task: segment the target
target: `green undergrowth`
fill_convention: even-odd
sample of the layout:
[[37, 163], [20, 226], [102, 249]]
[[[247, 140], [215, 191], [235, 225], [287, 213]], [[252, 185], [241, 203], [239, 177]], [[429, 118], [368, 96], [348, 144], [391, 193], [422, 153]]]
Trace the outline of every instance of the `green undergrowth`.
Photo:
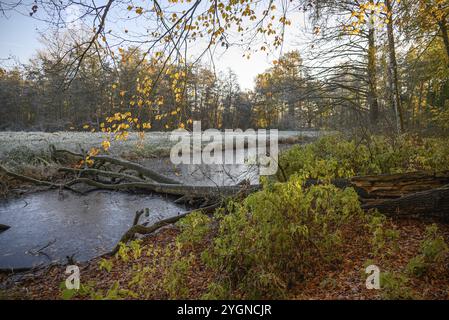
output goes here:
[[449, 139], [437, 138], [421, 138], [411, 135], [404, 135], [393, 140], [382, 136], [373, 136], [368, 139], [358, 141], [354, 139], [346, 139], [341, 135], [324, 136], [314, 143], [303, 146], [297, 145], [281, 154], [279, 161], [280, 169], [277, 174], [279, 180], [284, 181], [294, 174], [304, 174], [314, 178], [320, 178], [324, 176], [336, 178], [345, 178], [357, 175], [392, 173], [400, 173], [412, 171], [438, 171], [449, 170]]

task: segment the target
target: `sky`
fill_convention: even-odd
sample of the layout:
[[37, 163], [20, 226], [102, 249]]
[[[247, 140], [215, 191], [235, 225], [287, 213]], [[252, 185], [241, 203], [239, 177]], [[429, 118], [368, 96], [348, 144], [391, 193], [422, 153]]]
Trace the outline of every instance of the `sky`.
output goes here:
[[[40, 33], [45, 32], [48, 27], [45, 23], [32, 18], [29, 15], [16, 12], [9, 12], [6, 17], [0, 14], [0, 66], [12, 66], [15, 62], [23, 63], [27, 63], [29, 59], [33, 57], [38, 49], [43, 47], [39, 40]], [[232, 69], [237, 75], [241, 89], [246, 90], [253, 89], [255, 77], [271, 66], [272, 61], [278, 57], [270, 53], [268, 57], [266, 53], [260, 52], [253, 53], [249, 60], [241, 56], [244, 54], [241, 48], [230, 47], [227, 51], [222, 54], [217, 55], [214, 59], [215, 66], [217, 71], [226, 72], [228, 68]]]
[[[3, 63], [6, 58], [12, 57], [17, 58], [22, 63], [26, 63], [40, 46], [38, 29], [45, 31], [45, 25], [34, 19], [28, 16], [25, 16], [18, 13], [9, 13], [6, 17], [0, 14], [0, 58]], [[7, 63], [11, 65], [11, 61]]]

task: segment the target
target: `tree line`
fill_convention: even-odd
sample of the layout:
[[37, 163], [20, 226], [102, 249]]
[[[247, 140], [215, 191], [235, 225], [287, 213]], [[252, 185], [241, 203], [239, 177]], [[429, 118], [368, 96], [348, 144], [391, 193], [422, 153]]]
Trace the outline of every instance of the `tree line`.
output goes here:
[[[449, 125], [449, 35], [448, 31], [449, 5], [445, 0], [298, 1], [282, 11], [280, 23], [283, 27], [291, 26], [298, 11], [306, 16], [307, 45], [285, 53], [272, 62], [272, 66], [256, 77], [253, 90], [240, 90], [236, 74], [231, 70], [217, 74], [212, 67], [197, 61], [189, 61], [171, 53], [180, 49], [175, 46], [171, 52], [160, 50], [151, 53], [136, 46], [118, 46], [116, 51], [102, 44], [109, 34], [96, 33], [92, 41], [86, 40], [87, 30], [80, 32], [65, 28], [43, 38], [45, 46], [29, 63], [14, 68], [0, 69], [0, 130], [105, 130], [108, 117], [129, 112], [140, 130], [169, 130], [180, 127], [188, 128], [194, 120], [201, 120], [204, 128], [278, 128], [282, 129], [321, 128], [337, 129], [358, 127], [395, 132], [436, 130], [447, 132]], [[231, 5], [224, 7], [217, 4], [223, 14], [233, 21], [238, 15]], [[201, 30], [199, 26], [172, 16], [175, 27], [180, 20], [188, 31]], [[225, 27], [210, 43], [217, 44], [221, 38], [221, 46], [233, 45], [225, 40]], [[250, 9], [253, 1], [245, 1], [247, 11], [240, 11], [242, 16], [248, 15], [257, 21], [256, 13]], [[128, 6], [127, 10], [141, 16], [146, 14], [145, 9]], [[260, 32], [264, 34], [275, 33], [273, 24], [264, 25]], [[271, 0], [267, 12], [276, 10]], [[282, 39], [277, 38], [273, 46], [279, 46]], [[264, 51], [269, 44], [265, 44], [256, 50]], [[173, 42], [174, 33], [166, 42]], [[204, 21], [206, 17], [199, 15], [199, 20]], [[278, 19], [273, 13], [272, 20]]]

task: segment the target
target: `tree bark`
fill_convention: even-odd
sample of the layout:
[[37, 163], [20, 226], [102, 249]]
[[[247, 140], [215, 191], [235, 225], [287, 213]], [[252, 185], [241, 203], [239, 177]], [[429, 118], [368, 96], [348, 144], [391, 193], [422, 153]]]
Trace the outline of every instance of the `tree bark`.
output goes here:
[[368, 43], [368, 78], [369, 85], [368, 100], [370, 115], [371, 125], [376, 126], [377, 125], [379, 116], [379, 111], [377, 91], [376, 61], [375, 31], [373, 26], [369, 28]]
[[449, 184], [443, 187], [410, 194], [399, 198], [386, 200], [379, 203], [374, 203], [362, 205], [362, 209], [367, 210], [376, 209], [383, 214], [393, 216], [433, 217], [438, 218], [444, 221], [449, 221]]
[[[447, 25], [445, 19], [443, 20], [441, 20], [437, 23], [439, 24], [443, 40], [445, 47], [448, 60], [449, 62], [449, 37]], [[448, 66], [449, 68], [449, 64], [448, 62]]]
[[256, 185], [252, 186], [202, 186], [178, 184], [168, 184], [148, 182], [136, 182], [113, 184], [108, 184], [85, 178], [79, 178], [67, 183], [66, 186], [71, 186], [82, 183], [96, 188], [108, 190], [131, 190], [133, 189], [148, 190], [159, 193], [183, 196], [194, 198], [211, 198], [224, 197], [238, 194], [239, 193], [245, 193], [245, 194], [253, 192], [259, 189], [260, 187]]
[[389, 59], [388, 66], [390, 75], [390, 87], [392, 91], [391, 97], [392, 103], [396, 116], [397, 129], [398, 133], [402, 133], [404, 130], [404, 123], [401, 105], [401, 98], [399, 85], [396, 55], [394, 34], [393, 25], [393, 9], [391, 0], [384, 0], [387, 8], [387, 30], [389, 53]]
[[349, 182], [355, 189], [366, 194], [363, 198], [370, 199], [379, 198], [384, 199], [401, 197], [409, 194], [437, 188], [449, 184], [449, 171], [445, 171], [443, 172], [434, 173], [424, 172], [415, 172], [399, 174], [389, 174], [365, 176], [357, 176], [350, 179]]

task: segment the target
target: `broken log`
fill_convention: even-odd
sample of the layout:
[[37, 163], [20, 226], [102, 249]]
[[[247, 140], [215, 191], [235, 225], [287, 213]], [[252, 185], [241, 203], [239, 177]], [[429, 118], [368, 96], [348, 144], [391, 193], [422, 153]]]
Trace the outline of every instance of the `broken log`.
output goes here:
[[86, 178], [78, 178], [67, 183], [67, 186], [72, 186], [81, 183], [101, 189], [112, 190], [131, 190], [133, 189], [148, 190], [155, 192], [173, 195], [186, 196], [192, 198], [211, 198], [224, 197], [234, 195], [241, 193], [249, 194], [260, 189], [260, 186], [256, 185], [246, 186], [203, 186], [178, 184], [176, 185], [172, 184], [145, 182], [135, 182], [115, 184], [107, 184]]
[[362, 205], [362, 209], [367, 210], [376, 209], [383, 214], [390, 216], [394, 216], [398, 217], [402, 216], [421, 217], [431, 217], [438, 218], [444, 221], [449, 221], [449, 185], [439, 188], [419, 192], [406, 195], [402, 197], [394, 199], [389, 199], [376, 203]]
[[[384, 174], [378, 175], [356, 176], [349, 179], [339, 178], [331, 180], [331, 183], [337, 187], [343, 189], [349, 187], [353, 187], [363, 202], [375, 202], [379, 200], [398, 198], [408, 194], [439, 188], [449, 184], [449, 170], [442, 172], [412, 172], [397, 174]], [[306, 187], [313, 185], [324, 183], [317, 179], [307, 179], [305, 183]]]
[[366, 194], [368, 198], [398, 198], [408, 194], [439, 188], [449, 184], [449, 171], [445, 171], [443, 172], [414, 172], [395, 174], [386, 174], [362, 176], [356, 176], [349, 179], [349, 183], [356, 189], [363, 190]]

